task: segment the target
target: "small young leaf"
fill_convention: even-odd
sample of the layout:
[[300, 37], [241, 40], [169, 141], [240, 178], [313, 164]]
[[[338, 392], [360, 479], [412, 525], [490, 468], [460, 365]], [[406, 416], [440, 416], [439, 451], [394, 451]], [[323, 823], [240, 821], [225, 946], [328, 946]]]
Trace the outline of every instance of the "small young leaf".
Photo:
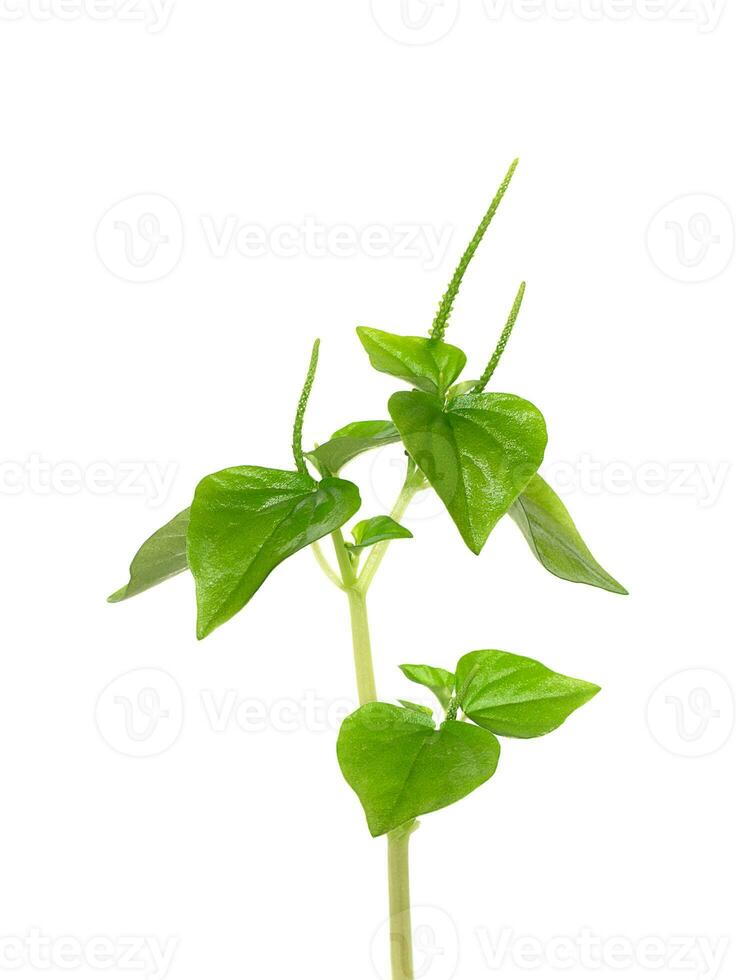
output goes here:
[[457, 378], [465, 366], [466, 356], [463, 351], [440, 340], [418, 337], [398, 335], [360, 326], [357, 330], [360, 341], [368, 354], [372, 365], [376, 370], [402, 379], [427, 393], [443, 395], [447, 389]]
[[187, 569], [186, 538], [191, 509], [187, 508], [148, 538], [139, 549], [131, 562], [129, 583], [108, 597], [108, 602], [118, 602], [143, 592]]
[[329, 440], [306, 455], [324, 475], [337, 475], [348, 462], [367, 451], [400, 441], [399, 432], [391, 421], [362, 421], [351, 423], [335, 432]]
[[544, 418], [536, 407], [515, 395], [494, 393], [470, 394], [454, 398], [444, 410], [434, 398], [423, 392], [397, 392], [389, 399], [389, 410], [409, 453], [443, 501], [467, 545], [475, 554], [479, 554], [491, 531], [526, 486], [542, 461], [547, 440]]
[[448, 390], [447, 395], [448, 400], [451, 400], [464, 394], [470, 393], [479, 384], [479, 380], [465, 380], [454, 385]]
[[537, 474], [532, 479], [518, 499], [512, 506], [509, 513], [521, 530], [531, 549], [543, 566], [553, 574], [568, 581], [586, 584], [619, 594], [627, 595], [628, 591], [606, 572], [595, 559], [585, 544], [563, 503], [549, 485]]
[[344, 480], [326, 478], [318, 484], [310, 476], [294, 472], [246, 466], [227, 469], [204, 478], [198, 485], [192, 506], [188, 538], [188, 559], [196, 584], [198, 614], [197, 635], [201, 639], [228, 620], [249, 601], [274, 568], [289, 556], [342, 526], [361, 507], [357, 486]]
[[412, 533], [390, 517], [383, 515], [364, 520], [355, 525], [352, 531], [355, 543], [346, 545], [351, 551], [371, 546], [381, 541], [402, 538], [413, 538]]
[[433, 712], [431, 708], [426, 706], [415, 703], [407, 700], [399, 699], [399, 704], [410, 710], [419, 712], [428, 715], [429, 717], [433, 717]]
[[461, 722], [448, 721], [437, 731], [431, 718], [422, 712], [374, 701], [360, 708], [343, 722], [338, 739], [338, 759], [343, 775], [358, 796], [365, 812], [371, 834], [376, 838], [423, 814], [441, 809], [461, 799], [492, 777], [497, 767], [500, 749], [497, 739], [487, 731]]
[[402, 664], [399, 668], [410, 681], [425, 686], [436, 696], [442, 706], [446, 711], [452, 697], [455, 686], [455, 675], [445, 669], [422, 665]]
[[480, 650], [466, 655], [458, 663], [456, 674], [457, 700], [467, 716], [477, 724], [499, 735], [521, 738], [537, 737], [548, 733], [559, 727], [572, 712], [587, 702], [601, 690], [597, 685], [556, 673], [535, 660], [497, 650]]

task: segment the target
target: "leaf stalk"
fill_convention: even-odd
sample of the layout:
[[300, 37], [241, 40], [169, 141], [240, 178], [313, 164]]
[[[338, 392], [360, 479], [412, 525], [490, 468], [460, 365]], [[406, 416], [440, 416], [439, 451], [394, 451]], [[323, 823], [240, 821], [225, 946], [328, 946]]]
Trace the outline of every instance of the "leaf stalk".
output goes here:
[[[403, 486], [390, 515], [393, 520], [400, 522], [406, 510], [417, 492], [425, 488], [426, 484], [423, 474], [418, 469], [410, 458], [407, 475]], [[387, 551], [390, 541], [379, 542], [372, 547], [360, 574], [358, 584], [361, 590], [366, 594]]]

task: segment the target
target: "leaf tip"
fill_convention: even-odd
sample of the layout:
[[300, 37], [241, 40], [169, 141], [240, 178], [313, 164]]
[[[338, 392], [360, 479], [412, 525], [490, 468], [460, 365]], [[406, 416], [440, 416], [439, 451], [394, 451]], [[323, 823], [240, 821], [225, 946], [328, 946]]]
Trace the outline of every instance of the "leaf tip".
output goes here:
[[116, 603], [121, 601], [126, 598], [127, 590], [127, 586], [124, 586], [107, 597], [107, 603]]
[[599, 583], [599, 587], [610, 593], [625, 596], [631, 595], [626, 588], [603, 569], [601, 569], [605, 576], [604, 582]]
[[205, 623], [205, 622], [198, 618], [196, 625], [196, 639], [199, 641], [204, 640], [216, 628], [216, 624]]
[[463, 534], [462, 536], [466, 545], [473, 555], [480, 556], [482, 550], [486, 542], [487, 538], [482, 541], [478, 541], [471, 537]]

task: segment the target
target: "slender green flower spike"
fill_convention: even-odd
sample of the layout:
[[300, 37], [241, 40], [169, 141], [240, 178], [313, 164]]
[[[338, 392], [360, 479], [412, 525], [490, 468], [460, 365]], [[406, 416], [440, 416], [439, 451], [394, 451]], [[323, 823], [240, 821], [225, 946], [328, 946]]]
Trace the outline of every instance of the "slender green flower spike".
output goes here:
[[443, 340], [447, 325], [450, 316], [465, 273], [496, 213], [500, 204], [506, 193], [519, 163], [518, 157], [511, 164], [494, 198], [462, 256], [448, 287], [441, 301], [431, 329], [431, 339], [438, 341]]
[[[413, 979], [408, 863], [409, 841], [420, 817], [464, 800], [492, 778], [499, 763], [502, 738], [530, 739], [551, 733], [599, 692], [597, 685], [557, 673], [536, 660], [494, 649], [478, 650], [461, 657], [453, 670], [424, 664], [401, 664], [403, 678], [424, 688], [437, 702], [434, 708], [411, 700], [379, 702], [374, 675], [366, 596], [392, 541], [411, 541], [413, 533], [402, 521], [416, 493], [437, 493], [466, 548], [479, 556], [495, 526], [506, 517], [515, 523], [539, 564], [558, 578], [621, 594], [627, 592], [594, 558], [562, 502], [540, 473], [547, 443], [547, 424], [539, 408], [521, 395], [488, 390], [520, 312], [526, 286], [522, 282], [492, 357], [481, 374], [463, 381], [466, 353], [443, 339], [464, 276], [508, 188], [518, 163], [514, 161], [463, 255], [439, 305], [429, 337], [408, 336], [360, 326], [357, 334], [373, 368], [402, 385], [388, 400], [388, 419], [348, 422], [309, 452], [303, 448], [306, 409], [317, 371], [319, 341], [315, 341], [293, 424], [291, 462], [282, 469], [249, 464], [223, 469], [204, 477], [195, 489], [191, 505], [150, 536], [132, 558], [128, 583], [108, 598], [116, 604], [189, 570], [195, 582], [198, 638], [203, 639], [242, 610], [273, 575], [275, 589], [278, 565], [310, 546], [320, 569], [347, 596], [359, 708], [343, 722], [336, 748], [340, 770], [361, 804], [371, 836], [387, 836], [391, 923], [390, 960], [393, 980]], [[354, 458], [395, 442], [404, 445], [407, 476], [390, 514], [368, 514], [353, 522], [361, 506], [360, 488], [340, 474]], [[336, 561], [331, 564], [320, 544], [329, 538]], [[412, 603], [408, 594], [402, 597], [402, 611]], [[351, 540], [344, 539], [345, 526], [351, 526]]]
[[314, 342], [307, 375], [298, 404], [293, 429], [292, 448], [297, 470], [303, 474], [307, 474], [308, 470], [305, 459], [302, 443], [303, 424], [307, 406], [316, 374], [320, 342], [318, 338]]
[[493, 375], [504, 352], [520, 311], [526, 289], [526, 283], [522, 282], [518, 291], [508, 318], [506, 324], [491, 358], [479, 381], [473, 387], [471, 391], [478, 394], [484, 391]]

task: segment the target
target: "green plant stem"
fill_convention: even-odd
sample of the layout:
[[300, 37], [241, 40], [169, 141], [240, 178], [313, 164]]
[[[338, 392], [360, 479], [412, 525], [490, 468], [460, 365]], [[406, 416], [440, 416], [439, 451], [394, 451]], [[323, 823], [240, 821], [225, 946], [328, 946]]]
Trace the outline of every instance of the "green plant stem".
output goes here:
[[373, 666], [366, 600], [365, 594], [357, 589], [347, 590], [350, 610], [355, 668], [360, 705], [377, 700], [377, 696]]
[[330, 581], [339, 588], [344, 591], [343, 583], [339, 575], [337, 574], [329, 563], [323, 552], [319, 542], [312, 543], [312, 549], [319, 566]]
[[[372, 548], [360, 574], [346, 547], [342, 531], [338, 529], [331, 535], [340, 575], [336, 574], [318, 546], [312, 546], [316, 559], [328, 578], [347, 594], [350, 612], [355, 670], [360, 705], [377, 700], [366, 599], [368, 589], [385, 554], [389, 542], [381, 542]], [[388, 834], [388, 868], [390, 923], [390, 949], [392, 980], [414, 980], [409, 867], [409, 837], [419, 825], [416, 820]], [[405, 481], [390, 516], [399, 522], [415, 494], [426, 485], [423, 476], [410, 459]]]
[[414, 821], [409, 825], [388, 833], [388, 865], [390, 920], [390, 949], [392, 980], [413, 980], [414, 976], [409, 866], [409, 845], [411, 833], [418, 827], [418, 822]]
[[[321, 569], [330, 580], [347, 595], [350, 611], [356, 679], [360, 704], [377, 700], [366, 599], [368, 589], [386, 552], [389, 542], [381, 542], [372, 548], [360, 574], [346, 547], [342, 531], [338, 529], [331, 535], [339, 569], [339, 576], [332, 567], [317, 543], [311, 547]], [[426, 485], [423, 476], [410, 459], [404, 484], [391, 513], [392, 519], [399, 521], [416, 493]]]
[[360, 705], [377, 699], [365, 592], [359, 588], [355, 569], [349, 554], [341, 531], [337, 530], [331, 534], [342, 579], [342, 587], [348, 598], [351, 622], [355, 671]]
[[[410, 463], [406, 479], [398, 498], [390, 515], [396, 522], [400, 521], [411, 501], [418, 491], [424, 488], [425, 484], [423, 475]], [[383, 541], [373, 546], [361, 571], [358, 581], [359, 587], [366, 594], [387, 551], [390, 541]]]

